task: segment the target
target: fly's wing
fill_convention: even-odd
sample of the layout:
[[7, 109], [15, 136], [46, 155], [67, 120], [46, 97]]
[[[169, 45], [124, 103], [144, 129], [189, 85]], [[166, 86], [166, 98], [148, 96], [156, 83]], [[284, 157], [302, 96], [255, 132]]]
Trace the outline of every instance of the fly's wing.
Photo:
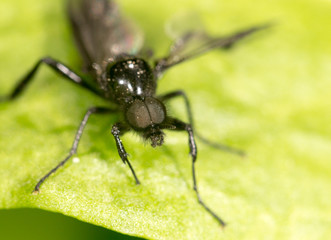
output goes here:
[[269, 27], [269, 25], [261, 25], [252, 27], [227, 36], [214, 37], [209, 35], [204, 31], [200, 29], [196, 30], [190, 30], [185, 33], [174, 42], [170, 49], [169, 55], [156, 61], [156, 64], [154, 70], [157, 77], [161, 76], [163, 72], [171, 67], [188, 60], [203, 54], [209, 51], [214, 49], [221, 48], [225, 49], [230, 47], [238, 41], [243, 38], [255, 32], [265, 28]]
[[130, 21], [122, 16], [119, 11], [118, 7], [114, 1], [110, 0], [68, 0], [68, 9], [70, 21], [74, 32], [75, 38], [82, 56], [83, 56], [85, 67], [91, 69], [91, 65], [95, 63], [102, 67], [110, 59], [122, 54], [136, 54], [140, 49], [143, 42], [143, 36], [137, 27]]

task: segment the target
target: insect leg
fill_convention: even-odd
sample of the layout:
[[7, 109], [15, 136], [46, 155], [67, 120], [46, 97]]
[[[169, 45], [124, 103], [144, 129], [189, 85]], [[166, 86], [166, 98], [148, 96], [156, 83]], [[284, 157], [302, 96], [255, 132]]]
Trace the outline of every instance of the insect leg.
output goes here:
[[98, 113], [96, 114], [112, 113], [116, 111], [116, 110], [100, 107], [92, 107], [88, 109], [88, 110], [85, 114], [83, 119], [76, 133], [75, 138], [70, 151], [66, 158], [63, 160], [55, 167], [42, 177], [36, 185], [33, 192], [34, 194], [38, 194], [40, 191], [40, 186], [51, 174], [55, 172], [62, 166], [76, 153], [78, 146], [80, 140], [84, 129], [87, 124], [88, 120], [91, 115], [91, 114]]
[[212, 37], [207, 34], [200, 31], [193, 32], [189, 32], [181, 38], [176, 41], [171, 48], [169, 53], [166, 57], [159, 59], [155, 61], [154, 73], [159, 79], [163, 72], [172, 67], [178, 64], [194, 58], [215, 49], [229, 49], [236, 43], [240, 40], [252, 34], [257, 31], [267, 28], [271, 26], [271, 24], [263, 24], [265, 25], [255, 26], [251, 27], [226, 36]]
[[192, 170], [193, 184], [193, 188], [195, 192], [198, 199], [198, 201], [205, 209], [208, 212], [224, 227], [226, 225], [224, 221], [211, 210], [203, 201], [199, 193], [197, 184], [196, 175], [195, 164], [197, 157], [197, 147], [194, 138], [193, 129], [191, 124], [188, 124], [181, 121], [177, 119], [172, 118], [168, 118], [165, 127], [171, 130], [184, 131], [188, 132], [188, 137], [190, 152], [190, 154], [192, 158]]
[[30, 82], [42, 63], [46, 64], [54, 70], [59, 73], [67, 79], [98, 95], [99, 96], [101, 95], [99, 91], [95, 88], [91, 86], [81, 77], [68, 67], [62, 63], [49, 57], [45, 57], [41, 59], [40, 59], [35, 65], [18, 83], [12, 92], [7, 96], [1, 99], [0, 101], [6, 101], [14, 99], [20, 95]]
[[[184, 91], [180, 90], [178, 90], [159, 96], [160, 101], [167, 101], [177, 97], [181, 97], [184, 99], [188, 118], [189, 122], [194, 129], [193, 115], [192, 114], [190, 103], [187, 96]], [[211, 141], [201, 135], [195, 131], [195, 133], [196, 137], [204, 143], [210, 146], [223, 151], [234, 154], [244, 157], [245, 156], [245, 152], [239, 149], [233, 148], [229, 146]]]
[[115, 124], [114, 124], [111, 131], [115, 139], [118, 152], [119, 155], [124, 164], [128, 164], [129, 167], [135, 179], [137, 185], [141, 184], [140, 183], [132, 166], [127, 157], [128, 155], [124, 147], [120, 138], [120, 135], [124, 133], [124, 132], [128, 130], [128, 127], [125, 125], [121, 123], [117, 123]]

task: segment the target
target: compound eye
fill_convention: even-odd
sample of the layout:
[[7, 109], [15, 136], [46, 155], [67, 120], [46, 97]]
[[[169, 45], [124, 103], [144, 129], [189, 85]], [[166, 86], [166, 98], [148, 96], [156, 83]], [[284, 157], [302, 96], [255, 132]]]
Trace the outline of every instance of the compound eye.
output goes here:
[[166, 112], [165, 109], [164, 105], [161, 102], [154, 98], [148, 97], [150, 98], [146, 98], [145, 103], [148, 109], [151, 119], [151, 120], [154, 124], [158, 124], [162, 123], [165, 119]]
[[148, 110], [146, 105], [143, 101], [137, 100], [127, 109], [126, 116], [126, 118], [130, 125], [135, 128], [145, 128], [152, 124], [151, 118]]
[[166, 116], [166, 111], [164, 105], [158, 100], [154, 98], [150, 97], [147, 97], [143, 100], [137, 99], [127, 108], [126, 113], [126, 119], [130, 125], [134, 128], [138, 129], [142, 129], [146, 128], [151, 125], [156, 124], [160, 124], [165, 120]]

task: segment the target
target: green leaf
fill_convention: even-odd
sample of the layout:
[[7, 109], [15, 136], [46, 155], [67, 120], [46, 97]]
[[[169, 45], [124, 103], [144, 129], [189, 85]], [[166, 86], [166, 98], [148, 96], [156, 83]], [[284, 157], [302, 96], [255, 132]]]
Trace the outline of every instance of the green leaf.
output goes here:
[[[0, 207], [5, 209], [28, 207], [58, 212], [97, 225], [123, 233], [153, 239], [325, 239], [331, 235], [331, 168], [329, 162], [331, 151], [331, 116], [330, 111], [331, 67], [331, 17], [331, 2], [326, 0], [230, 1], [143, 1], [122, 0], [121, 5], [125, 13], [135, 19], [145, 32], [147, 44], [155, 49], [158, 56], [165, 54], [170, 43], [163, 31], [163, 25], [175, 12], [197, 11], [210, 33], [227, 33], [242, 28], [271, 21], [276, 23], [274, 27], [244, 40], [229, 51], [216, 51], [171, 69], [159, 83], [158, 90], [162, 93], [180, 88], [186, 91], [191, 101], [198, 131], [211, 139], [244, 149], [250, 156], [245, 160], [213, 149], [198, 141], [199, 152], [197, 164], [197, 176], [201, 195], [207, 204], [229, 224], [224, 230], [198, 203], [192, 187], [190, 158], [188, 154], [187, 136], [183, 133], [167, 132], [166, 145], [153, 149], [133, 134], [127, 134], [122, 138], [142, 185], [136, 186], [129, 170], [119, 159], [110, 129], [117, 116], [104, 116], [92, 117], [80, 144], [77, 157], [79, 161], [71, 161], [49, 178], [41, 188], [41, 195], [31, 195], [32, 191], [39, 178], [65, 157], [71, 145], [77, 127], [88, 106], [106, 104], [83, 90], [65, 81], [46, 67], [42, 69], [26, 92], [16, 101], [0, 104]], [[0, 4], [0, 96], [8, 93], [23, 74], [42, 56], [49, 55], [79, 69], [79, 62], [65, 14], [65, 5], [63, 1], [20, 0], [14, 1], [2, 0]], [[183, 102], [174, 100], [170, 112], [174, 115], [185, 118]]]
[[52, 240], [67, 240], [78, 239], [82, 240], [99, 239], [124, 240], [138, 240], [143, 238], [134, 237], [109, 230], [105, 228], [77, 220], [77, 219], [63, 215], [63, 214], [46, 211], [34, 208], [18, 208], [20, 209], [0, 210], [1, 237], [4, 239], [28, 239], [41, 240], [45, 239]]

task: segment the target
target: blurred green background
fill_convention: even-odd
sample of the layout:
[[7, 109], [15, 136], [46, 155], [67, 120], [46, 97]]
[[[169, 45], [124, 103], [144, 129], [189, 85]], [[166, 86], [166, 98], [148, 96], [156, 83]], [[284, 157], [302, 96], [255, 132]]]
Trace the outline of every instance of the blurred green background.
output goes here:
[[[14, 103], [0, 104], [0, 205], [2, 209], [21, 208], [39, 208], [71, 216], [91, 224], [83, 223], [63, 215], [30, 209], [0, 211], [0, 239], [37, 239], [50, 233], [51, 237], [66, 239], [127, 239], [104, 228], [152, 239], [326, 239], [331, 235], [331, 124], [330, 96], [331, 82], [331, 0], [319, 0], [189, 1], [146, 1], [121, 0], [120, 4], [124, 12], [135, 20], [145, 33], [146, 44], [155, 50], [157, 56], [164, 56], [171, 41], [164, 32], [164, 23], [176, 13], [191, 11], [200, 16], [209, 33], [224, 34], [256, 24], [272, 21], [277, 23], [272, 29], [259, 33], [243, 41], [230, 51], [215, 51], [170, 70], [159, 83], [159, 94], [179, 88], [186, 90], [191, 102], [198, 130], [208, 137], [246, 150], [250, 158], [244, 160], [209, 148], [198, 141], [199, 153], [197, 168], [201, 194], [207, 203], [230, 224], [223, 232], [217, 224], [197, 203], [191, 187], [190, 163], [185, 134], [169, 133], [164, 148], [153, 150], [133, 135], [124, 136], [124, 141], [143, 185], [137, 188], [116, 154], [115, 146], [109, 133], [110, 125], [117, 117], [103, 117], [92, 119], [79, 148], [80, 164], [69, 163], [42, 186], [43, 193], [35, 197], [30, 194], [37, 179], [61, 159], [71, 145], [76, 128], [87, 107], [104, 103], [90, 94], [62, 80], [44, 66], [24, 95]], [[18, 0], [2, 0], [0, 4], [0, 96], [8, 93], [19, 79], [40, 57], [48, 55], [60, 60], [78, 70], [81, 63], [66, 19], [64, 1]], [[170, 110], [172, 114], [185, 118], [182, 101], [175, 101]], [[63, 230], [54, 233], [53, 225]]]
[[9, 240], [28, 239], [33, 239], [37, 240], [46, 239], [53, 240], [57, 239], [68, 240], [77, 239], [84, 240], [95, 239], [132, 240], [136, 239], [137, 240], [142, 238], [133, 237], [115, 232], [107, 229], [83, 222], [71, 217], [68, 217], [58, 213], [54, 213], [37, 209], [31, 209], [21, 208], [23, 209], [4, 210], [0, 210], [0, 220], [1, 238]]

